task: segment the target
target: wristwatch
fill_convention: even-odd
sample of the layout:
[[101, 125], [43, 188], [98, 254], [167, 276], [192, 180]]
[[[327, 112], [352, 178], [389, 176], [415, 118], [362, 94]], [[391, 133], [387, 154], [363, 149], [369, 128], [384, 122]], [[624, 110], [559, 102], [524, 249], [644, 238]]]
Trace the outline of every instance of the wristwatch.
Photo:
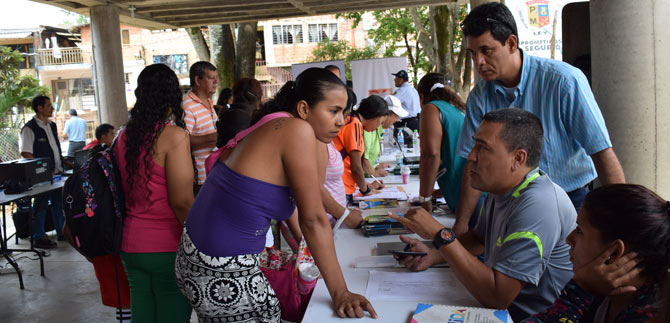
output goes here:
[[441, 246], [450, 244], [451, 243], [456, 239], [456, 235], [454, 231], [450, 228], [442, 228], [436, 235], [433, 241], [433, 246], [437, 249], [439, 250]]
[[419, 195], [419, 199], [420, 203], [424, 203], [432, 201], [432, 196], [427, 196], [427, 197]]

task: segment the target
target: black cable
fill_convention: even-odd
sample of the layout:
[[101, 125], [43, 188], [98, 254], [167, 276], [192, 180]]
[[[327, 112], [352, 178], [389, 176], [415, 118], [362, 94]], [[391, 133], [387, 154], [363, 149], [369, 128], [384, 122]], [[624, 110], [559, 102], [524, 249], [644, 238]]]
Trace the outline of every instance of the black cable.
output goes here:
[[[396, 136], [391, 136], [393, 137], [396, 144], [399, 148], [401, 153], [403, 157], [403, 163], [404, 165], [408, 165], [409, 164], [409, 160], [405, 157], [404, 152], [398, 141]], [[401, 128], [399, 132], [399, 134], [404, 136], [404, 134], [402, 128]]]

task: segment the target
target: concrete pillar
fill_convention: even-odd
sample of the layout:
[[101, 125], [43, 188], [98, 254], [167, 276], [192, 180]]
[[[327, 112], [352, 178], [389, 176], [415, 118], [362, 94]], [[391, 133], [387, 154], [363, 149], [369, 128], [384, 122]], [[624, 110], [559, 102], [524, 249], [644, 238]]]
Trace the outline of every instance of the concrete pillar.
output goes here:
[[98, 107], [99, 111], [98, 115], [100, 123], [108, 123], [113, 125], [117, 128], [127, 122], [128, 118], [127, 105], [125, 95], [125, 87], [123, 61], [120, 32], [119, 10], [116, 6], [110, 5], [90, 7], [92, 43], [96, 83]]
[[627, 182], [644, 185], [658, 193], [665, 198], [670, 198], [670, 102], [670, 61], [665, 59], [670, 49], [670, 30], [667, 26], [667, 17], [670, 17], [670, 1], [664, 0], [633, 1], [627, 0], [590, 0], [592, 68], [592, 81], [593, 91], [602, 111], [612, 139], [614, 148], [623, 166]]

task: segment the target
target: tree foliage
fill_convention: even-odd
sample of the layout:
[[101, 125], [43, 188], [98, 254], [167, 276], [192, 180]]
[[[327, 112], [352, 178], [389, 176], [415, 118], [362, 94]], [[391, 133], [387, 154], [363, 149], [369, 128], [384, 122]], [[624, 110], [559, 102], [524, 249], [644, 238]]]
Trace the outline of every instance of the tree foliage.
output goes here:
[[[399, 54], [407, 57], [409, 65], [408, 72], [413, 75], [413, 80], [416, 84], [420, 69], [424, 71], [431, 69], [431, 65], [421, 46], [415, 46], [415, 40], [418, 39], [418, 32], [410, 15], [410, 9], [404, 8], [392, 9], [371, 11], [371, 13], [377, 22], [377, 27], [368, 31], [368, 37], [374, 40], [375, 44], [383, 49], [383, 57], [389, 57], [396, 56], [399, 49], [403, 51]], [[352, 20], [354, 29], [362, 20], [364, 12], [353, 12], [337, 15]], [[421, 7], [416, 11], [421, 17], [424, 24], [428, 23], [427, 7]], [[431, 28], [426, 25], [425, 28]]]
[[[420, 72], [438, 72], [443, 74], [452, 82], [452, 86], [465, 97], [471, 88], [471, 79], [472, 69], [467, 51], [461, 50], [464, 46], [462, 32], [459, 25], [467, 13], [467, 6], [456, 3], [441, 6], [419, 7], [371, 11], [371, 13], [377, 22], [376, 28], [369, 30], [367, 35], [379, 46], [384, 49], [384, 57], [395, 56], [400, 49], [400, 55], [406, 55], [409, 64], [408, 71], [412, 76], [415, 85]], [[338, 15], [353, 20], [354, 28], [363, 21], [363, 12], [355, 12]]]
[[320, 61], [345, 60], [345, 71], [346, 79], [351, 80], [351, 71], [350, 62], [354, 60], [377, 58], [380, 56], [376, 47], [353, 48], [347, 41], [341, 40], [336, 42], [326, 41], [320, 42], [312, 52], [313, 57], [311, 61]]
[[78, 13], [62, 9], [61, 10], [66, 16], [65, 21], [63, 22], [65, 25], [72, 26], [80, 26], [88, 24], [90, 24], [90, 17], [79, 14]]
[[8, 47], [0, 46], [0, 88], [2, 88], [2, 92], [0, 92], [0, 117], [13, 107], [17, 105], [25, 107], [30, 106], [32, 98], [40, 94], [47, 95], [50, 93], [50, 88], [39, 85], [39, 80], [31, 75], [21, 75], [19, 68], [24, 60], [21, 56], [21, 52], [13, 51]]

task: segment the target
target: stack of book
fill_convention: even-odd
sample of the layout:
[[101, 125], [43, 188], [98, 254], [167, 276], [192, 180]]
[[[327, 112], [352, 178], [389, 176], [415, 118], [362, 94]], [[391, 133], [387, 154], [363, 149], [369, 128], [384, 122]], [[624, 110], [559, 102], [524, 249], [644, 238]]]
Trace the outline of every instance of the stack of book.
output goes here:
[[[364, 221], [361, 227], [362, 232], [366, 236], [379, 236], [393, 234], [406, 234], [407, 232], [405, 228], [401, 223], [396, 221], [392, 219], [387, 215], [370, 215], [365, 217]], [[395, 213], [401, 216], [404, 215], [399, 213]]]

